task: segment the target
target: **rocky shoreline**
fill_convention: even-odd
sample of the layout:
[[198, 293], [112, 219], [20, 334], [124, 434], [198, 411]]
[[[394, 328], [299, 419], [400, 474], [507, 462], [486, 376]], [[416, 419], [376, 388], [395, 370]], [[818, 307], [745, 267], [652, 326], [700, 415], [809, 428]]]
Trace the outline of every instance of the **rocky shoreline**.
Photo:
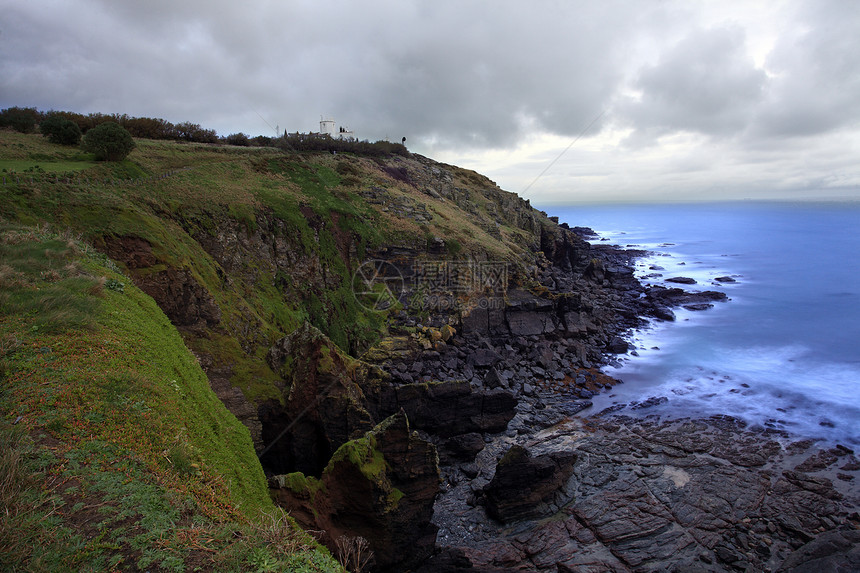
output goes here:
[[[377, 571], [818, 571], [822, 567], [858, 565], [858, 460], [848, 447], [817, 448], [815, 444], [729, 418], [666, 420], [621, 416], [613, 409], [588, 417], [574, 417], [592, 406], [590, 398], [620, 382], [600, 372], [599, 366], [630, 350], [625, 336], [647, 317], [674, 321], [673, 306], [702, 311], [727, 298], [724, 293], [642, 285], [633, 275], [631, 260], [644, 253], [583, 241], [589, 230], [558, 227], [556, 235], [541, 237], [542, 255], [523, 275], [510, 276], [503, 306], [476, 305], [463, 314], [436, 309], [420, 318], [405, 310], [390, 327], [391, 336], [362, 357], [358, 367], [345, 357], [326, 364], [333, 371], [321, 376], [318, 356], [332, 353], [314, 333], [300, 331], [273, 347], [269, 362], [275, 371], [289, 355], [296, 373], [290, 384], [296, 411], [287, 418], [301, 421], [284, 442], [291, 448], [275, 454], [289, 467], [320, 477], [309, 484], [282, 474], [269, 481], [278, 500], [308, 528], [325, 530], [326, 536], [359, 535], [368, 539], [378, 557]], [[349, 457], [350, 463], [332, 462], [343, 457], [338, 446], [372, 429], [371, 435], [386, 464], [369, 469], [374, 452]], [[408, 263], [399, 268], [415, 285]], [[631, 407], [642, 410], [654, 404], [646, 400]], [[325, 393], [325, 403], [306, 411]]]
[[[735, 418], [717, 417], [699, 420], [642, 420], [611, 415], [603, 417], [569, 419], [529, 436], [492, 440], [469, 468], [447, 468], [444, 491], [437, 500], [434, 521], [440, 528], [437, 541], [440, 551], [421, 571], [758, 571], [855, 571], [860, 561], [860, 517], [858, 513], [858, 460], [853, 451], [840, 446], [820, 450], [809, 440], [793, 441], [783, 434], [749, 427]], [[505, 500], [507, 507], [500, 513], [497, 500]], [[529, 492], [522, 492], [522, 483], [530, 483]]]

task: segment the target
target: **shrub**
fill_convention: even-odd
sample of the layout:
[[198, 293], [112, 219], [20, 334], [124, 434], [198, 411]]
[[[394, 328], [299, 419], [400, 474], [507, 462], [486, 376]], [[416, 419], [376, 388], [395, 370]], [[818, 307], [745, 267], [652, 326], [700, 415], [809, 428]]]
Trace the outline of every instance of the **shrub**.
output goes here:
[[0, 111], [0, 127], [10, 127], [21, 133], [32, 133], [35, 129], [35, 125], [41, 114], [34, 108], [29, 108], [11, 107]]
[[453, 238], [449, 238], [445, 240], [445, 244], [447, 252], [452, 256], [456, 256], [462, 252], [462, 246], [460, 242]]
[[266, 136], [258, 135], [250, 140], [250, 144], [254, 146], [261, 147], [268, 147], [273, 145], [273, 138]]
[[366, 140], [350, 140], [331, 137], [327, 135], [315, 134], [304, 134], [296, 133], [286, 135], [276, 140], [275, 145], [288, 151], [313, 151], [346, 152], [377, 158], [382, 158], [397, 155], [408, 157], [409, 153], [405, 146], [398, 143], [392, 143], [382, 140], [372, 143]]
[[63, 145], [77, 145], [81, 142], [82, 133], [78, 124], [68, 119], [56, 114], [50, 115], [40, 123], [40, 132], [53, 143]]
[[122, 161], [135, 147], [135, 143], [130, 133], [118, 124], [114, 122], [105, 122], [91, 129], [83, 136], [82, 147], [85, 151], [95, 154], [97, 160]]

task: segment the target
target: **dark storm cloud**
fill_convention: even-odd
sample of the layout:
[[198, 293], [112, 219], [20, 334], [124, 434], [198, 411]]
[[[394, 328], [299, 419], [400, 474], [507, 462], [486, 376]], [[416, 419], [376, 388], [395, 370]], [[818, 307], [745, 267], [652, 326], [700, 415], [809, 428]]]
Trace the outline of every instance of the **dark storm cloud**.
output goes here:
[[538, 128], [560, 133], [574, 133], [607, 104], [620, 78], [621, 49], [606, 29], [623, 34], [632, 22], [622, 4], [608, 2], [599, 4], [496, 2], [373, 3], [338, 3], [321, 6], [317, 3], [261, 4], [258, 10], [246, 4], [199, 2], [79, 2], [55, 5], [64, 13], [58, 17], [32, 6], [9, 7], [14, 38], [4, 37], [4, 49], [15, 51], [3, 64], [4, 72], [15, 72], [19, 78], [3, 99], [50, 107], [73, 107], [167, 116], [203, 122], [233, 114], [248, 118], [253, 110], [293, 130], [310, 128], [319, 113], [333, 114], [362, 133], [378, 137], [405, 131], [451, 145], [503, 146], [513, 144], [526, 130]]
[[597, 113], [607, 103], [620, 76], [615, 60], [620, 53], [599, 29], [610, 17], [623, 27], [624, 17], [615, 17], [612, 3], [587, 10], [564, 4], [486, 3], [436, 2], [387, 21], [380, 33], [387, 41], [373, 42], [357, 48], [361, 53], [361, 73], [353, 75], [346, 92], [331, 95], [332, 106], [345, 110], [350, 118], [370, 117], [368, 128], [394, 134], [402, 130], [448, 145], [507, 146], [516, 142], [527, 129], [541, 128], [568, 134], [582, 128], [587, 115]]

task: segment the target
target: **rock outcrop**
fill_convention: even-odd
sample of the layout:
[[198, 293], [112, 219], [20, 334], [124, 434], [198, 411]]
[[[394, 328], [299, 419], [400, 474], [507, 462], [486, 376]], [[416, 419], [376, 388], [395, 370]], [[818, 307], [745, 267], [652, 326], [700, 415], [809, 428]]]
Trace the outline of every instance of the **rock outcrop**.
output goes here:
[[341, 445], [373, 428], [374, 419], [366, 408], [366, 402], [360, 386], [355, 379], [362, 377], [357, 361], [348, 357], [317, 329], [307, 323], [289, 335], [280, 340], [270, 348], [267, 359], [273, 370], [283, 372], [286, 390], [285, 405], [282, 410], [275, 404], [261, 407], [261, 419], [265, 420], [263, 440], [269, 452], [262, 458], [264, 464], [276, 471], [297, 471], [310, 475], [319, 476], [333, 454]]
[[122, 236], [120, 237], [104, 237], [98, 245], [103, 250], [114, 260], [121, 263], [129, 270], [137, 286], [156, 301], [161, 309], [177, 327], [194, 331], [201, 331], [217, 326], [221, 321], [222, 313], [213, 296], [195, 277], [193, 268], [157, 268], [160, 262], [153, 252], [152, 245], [145, 239], [135, 236]]
[[680, 288], [668, 288], [657, 286], [647, 288], [646, 294], [648, 299], [667, 306], [678, 306], [694, 304], [704, 304], [716, 301], [724, 301], [728, 298], [726, 294], [718, 291], [709, 291], [693, 292], [685, 291]]
[[405, 414], [397, 414], [385, 420], [362, 438], [345, 443], [335, 452], [319, 480], [296, 474], [273, 476], [270, 481], [278, 503], [290, 510], [292, 515], [307, 529], [326, 532], [323, 541], [333, 549], [338, 537], [361, 537], [367, 540], [374, 553], [374, 571], [402, 571], [415, 566], [431, 554], [435, 544], [436, 526], [431, 523], [433, 504], [439, 485], [439, 467], [435, 447], [412, 432]]
[[484, 433], [497, 433], [505, 430], [509, 421], [514, 417], [517, 400], [511, 392], [503, 389], [485, 390], [473, 389], [467, 381], [461, 380], [399, 385], [379, 385], [375, 388], [365, 390], [368, 397], [368, 407], [381, 418], [402, 409], [409, 417], [413, 427], [444, 438], [477, 432]]

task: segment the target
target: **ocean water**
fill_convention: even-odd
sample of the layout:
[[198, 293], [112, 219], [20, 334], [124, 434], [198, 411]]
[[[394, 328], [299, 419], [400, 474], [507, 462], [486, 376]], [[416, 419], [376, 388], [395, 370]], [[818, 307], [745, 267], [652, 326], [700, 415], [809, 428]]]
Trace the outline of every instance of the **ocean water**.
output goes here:
[[[587, 415], [617, 404], [629, 404], [622, 412], [636, 415], [691, 416], [725, 414], [742, 418], [751, 424], [781, 429], [796, 436], [860, 445], [860, 203], [771, 203], [743, 202], [733, 203], [548, 207], [543, 209], [571, 225], [591, 226], [603, 239], [615, 244], [650, 250], [650, 255], [637, 261], [636, 273], [644, 283], [680, 286], [688, 290], [722, 290], [731, 300], [704, 311], [676, 310], [676, 322], [656, 322], [630, 335], [638, 356], [628, 356], [605, 372], [625, 382], [596, 397]], [[631, 409], [629, 405], [652, 397], [668, 399], [661, 404], [645, 409]], [[696, 285], [673, 285], [662, 281], [675, 275], [695, 278]], [[735, 283], [720, 283], [713, 279], [728, 276], [735, 279]]]

